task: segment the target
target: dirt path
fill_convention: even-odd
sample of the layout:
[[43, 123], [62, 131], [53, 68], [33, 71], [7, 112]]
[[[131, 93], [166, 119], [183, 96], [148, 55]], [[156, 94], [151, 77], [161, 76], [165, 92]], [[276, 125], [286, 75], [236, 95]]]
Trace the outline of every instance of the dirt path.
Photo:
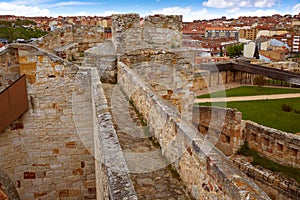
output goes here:
[[278, 99], [295, 98], [300, 98], [300, 93], [293, 93], [291, 94], [282, 94], [264, 95], [250, 96], [232, 97], [211, 98], [207, 98], [195, 99], [194, 103], [198, 103], [215, 102], [224, 102], [241, 101], [246, 101], [263, 100]]

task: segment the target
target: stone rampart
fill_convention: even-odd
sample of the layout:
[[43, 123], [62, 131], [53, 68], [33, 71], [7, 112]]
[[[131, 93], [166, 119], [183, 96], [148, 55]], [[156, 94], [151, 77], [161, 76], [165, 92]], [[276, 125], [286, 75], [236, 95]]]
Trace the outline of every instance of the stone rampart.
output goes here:
[[244, 121], [244, 127], [243, 132], [245, 139], [248, 143], [250, 148], [254, 150], [275, 161], [285, 165], [289, 165], [295, 167], [300, 168], [300, 136], [298, 135], [288, 133], [267, 127], [258, 124], [250, 121]]
[[107, 40], [107, 41], [88, 50], [84, 52], [84, 66], [87, 66], [92, 68], [96, 68], [98, 71], [100, 79], [102, 83], [117, 83], [117, 57], [114, 46], [110, 40]]
[[243, 143], [242, 131], [241, 130], [242, 114], [236, 110], [228, 108], [226, 109], [216, 107], [202, 106], [194, 106], [193, 111], [193, 124], [203, 135], [207, 135], [210, 137], [216, 137], [213, 139], [217, 139], [216, 143], [216, 147], [226, 154], [227, 156], [232, 155], [238, 150]]
[[15, 186], [13, 182], [7, 174], [1, 169], [0, 170], [0, 199], [7, 200], [18, 200], [20, 199]]
[[177, 48], [182, 46], [182, 16], [172, 15], [164, 16], [166, 15], [161, 15], [147, 16], [142, 22], [139, 15], [134, 13], [132, 14], [124, 14], [112, 15], [112, 32], [113, 36], [112, 39], [114, 44], [116, 48], [117, 54], [122, 54], [128, 51], [132, 51], [133, 49], [148, 48]]
[[88, 49], [104, 41], [105, 40], [105, 36], [103, 28], [99, 27], [88, 27], [84, 26], [80, 27], [70, 25], [66, 25], [60, 29], [58, 29], [48, 34], [34, 42], [32, 44], [42, 49], [52, 52], [55, 48], [59, 48], [70, 44], [77, 43], [78, 45], [78, 50], [79, 52], [83, 52]]
[[[289, 165], [295, 167], [300, 167], [300, 136], [295, 134], [291, 134], [264, 126], [251, 121], [246, 121], [242, 120], [242, 113], [236, 110], [227, 108], [226, 109], [214, 107], [198, 106], [193, 107], [193, 124], [202, 134], [206, 134], [213, 137], [217, 135], [218, 137], [217, 147], [227, 155], [231, 155], [235, 153], [244, 142], [247, 141], [250, 148], [275, 161], [285, 165]], [[211, 117], [215, 112], [215, 117]], [[224, 125], [221, 128], [220, 125]]]
[[272, 199], [281, 200], [288, 200], [299, 199], [300, 195], [300, 187], [298, 183], [296, 182], [286, 178], [279, 174], [262, 168], [261, 167], [257, 167], [250, 164], [245, 157], [239, 156], [234, 156], [232, 159], [233, 163], [238, 166], [240, 170], [244, 172], [256, 182], [260, 188], [264, 190]]
[[184, 54], [179, 51], [168, 51], [160, 49], [143, 49], [141, 50], [132, 51], [119, 57], [119, 60], [124, 63], [132, 69], [146, 82], [151, 86], [153, 90], [159, 94], [161, 98], [169, 102], [174, 105], [181, 114], [184, 119], [191, 121], [192, 110], [194, 94], [193, 91], [193, 66], [189, 59], [185, 57], [186, 51]]
[[0, 48], [0, 92], [6, 88], [10, 85], [20, 77], [20, 69], [19, 65], [18, 52], [16, 49], [8, 48], [4, 47]]
[[183, 47], [182, 46], [182, 16], [180, 15], [155, 15], [151, 16], [146, 16], [143, 23], [143, 39], [147, 44], [154, 45], [159, 45], [159, 47], [166, 46], [173, 48]]
[[[29, 45], [11, 45], [8, 47], [18, 52], [16, 59], [13, 63], [19, 63], [19, 70], [21, 74], [26, 74], [27, 80], [28, 99], [30, 108], [23, 116], [12, 124], [7, 129], [0, 133], [0, 166], [3, 170], [13, 181], [21, 199], [68, 199], [85, 198], [96, 199], [95, 162], [92, 153], [83, 142], [84, 140], [93, 141], [93, 132], [87, 131], [84, 139], [83, 135], [79, 135], [77, 127], [74, 121], [75, 116], [73, 108], [74, 98], [84, 95], [82, 97], [88, 96], [88, 91], [83, 87], [90, 78], [84, 74], [78, 74], [78, 68], [71, 63], [64, 61], [56, 56]], [[80, 102], [82, 106], [89, 104], [89, 98], [82, 98]]]
[[115, 130], [113, 126], [112, 119], [107, 102], [103, 89], [101, 85], [100, 78], [99, 74], [96, 68], [91, 68], [93, 108], [94, 122], [95, 158], [95, 165], [97, 189], [97, 199], [138, 199], [132, 183], [125, 159], [124, 159], [122, 150]]
[[210, 142], [206, 141], [193, 126], [181, 119], [180, 115], [177, 110], [164, 101], [153, 92], [150, 86], [142, 81], [136, 73], [123, 63], [118, 62], [118, 82], [129, 98], [133, 100], [134, 104], [147, 122], [151, 132], [153, 133], [160, 144], [163, 154], [172, 164], [179, 174], [183, 182], [187, 187], [188, 191], [197, 199], [219, 198], [220, 199], [269, 199], [268, 196], [243, 174], [236, 170], [232, 164], [227, 160], [225, 155], [212, 146]]

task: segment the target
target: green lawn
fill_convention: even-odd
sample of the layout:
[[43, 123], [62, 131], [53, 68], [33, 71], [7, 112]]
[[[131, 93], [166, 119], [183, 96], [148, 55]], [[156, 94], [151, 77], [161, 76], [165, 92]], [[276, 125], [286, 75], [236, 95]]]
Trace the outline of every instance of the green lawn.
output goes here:
[[296, 93], [300, 93], [300, 89], [294, 88], [279, 88], [267, 87], [247, 86], [242, 86], [240, 87], [234, 88], [226, 90], [225, 92], [223, 91], [218, 92], [209, 94], [202, 95], [197, 97], [197, 98], [224, 97], [226, 91], [226, 96], [228, 97], [247, 96], [266, 95], [275, 94], [281, 94]]
[[[300, 115], [294, 111], [300, 111], [300, 98], [291, 98], [289, 99], [266, 100], [252, 101], [228, 102], [226, 107], [235, 108], [242, 112], [243, 120], [250, 120], [269, 127], [292, 133], [296, 133], [300, 132]], [[294, 109], [290, 112], [283, 111], [281, 107], [284, 104], [289, 105]], [[214, 106], [220, 106], [224, 107], [224, 103], [214, 103]], [[198, 105], [206, 105], [210, 107], [211, 103], [207, 103], [203, 104]]]

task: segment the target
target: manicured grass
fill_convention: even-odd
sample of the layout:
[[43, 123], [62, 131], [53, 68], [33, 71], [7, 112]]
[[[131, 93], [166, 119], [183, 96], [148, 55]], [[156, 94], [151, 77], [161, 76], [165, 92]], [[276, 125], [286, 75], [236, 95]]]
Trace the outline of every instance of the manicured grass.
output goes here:
[[[300, 89], [294, 88], [279, 88], [267, 87], [247, 86], [243, 86], [239, 87], [226, 90], [226, 97], [248, 96], [264, 95], [279, 94], [298, 93], [300, 93]], [[224, 97], [225, 94], [224, 91], [222, 91], [220, 92], [212, 93], [199, 96], [196, 98], [208, 98], [213, 97], [211, 98], [220, 97]]]
[[[296, 133], [300, 132], [300, 114], [296, 112], [300, 111], [300, 98], [292, 98], [288, 99], [265, 100], [253, 101], [228, 102], [226, 107], [235, 108], [242, 112], [242, 116], [244, 120], [250, 120], [265, 126], [291, 133]], [[290, 112], [282, 111], [282, 105], [285, 104], [290, 106], [294, 109]], [[224, 103], [214, 103], [213, 106], [219, 106], [224, 107]], [[211, 103], [204, 103], [198, 105], [204, 105], [211, 106]]]
[[241, 147], [237, 153], [246, 156], [251, 156], [253, 159], [254, 160], [250, 163], [253, 165], [257, 165], [270, 170], [274, 172], [280, 173], [281, 175], [289, 177], [295, 179], [300, 185], [300, 169], [289, 166], [285, 166], [271, 160], [267, 158], [261, 156], [255, 151], [249, 148], [248, 144], [246, 141], [245, 144]]

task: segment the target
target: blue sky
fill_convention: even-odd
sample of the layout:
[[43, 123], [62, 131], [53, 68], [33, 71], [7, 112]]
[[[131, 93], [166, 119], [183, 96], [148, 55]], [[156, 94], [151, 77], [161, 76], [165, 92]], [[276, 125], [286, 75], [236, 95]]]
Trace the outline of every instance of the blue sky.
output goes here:
[[92, 15], [107, 16], [116, 13], [138, 13], [142, 16], [156, 14], [179, 14], [183, 15], [183, 21], [191, 21], [199, 19], [210, 19], [218, 17], [225, 16], [228, 18], [236, 18], [240, 16], [255, 16], [272, 15], [277, 13], [282, 15], [287, 14], [298, 14], [300, 11], [300, 0], [149, 0], [145, 1], [137, 0], [126, 1], [108, 0], [89, 0], [83, 1], [69, 0], [12, 0], [0, 1], [0, 15], [7, 15], [7, 14], [27, 16], [51, 16], [56, 17], [60, 15], [64, 16], [85, 15]]

